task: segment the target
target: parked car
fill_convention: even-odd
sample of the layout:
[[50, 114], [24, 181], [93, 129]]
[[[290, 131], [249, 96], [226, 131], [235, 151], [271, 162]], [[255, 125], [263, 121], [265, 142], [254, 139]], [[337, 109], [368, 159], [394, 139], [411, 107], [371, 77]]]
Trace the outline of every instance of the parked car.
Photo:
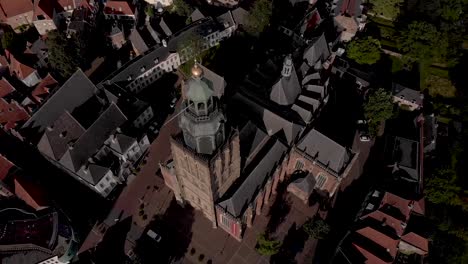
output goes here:
[[360, 137], [360, 141], [365, 142], [369, 142], [371, 138], [370, 137], [368, 134], [361, 134]]
[[363, 125], [367, 124], [367, 120], [361, 119], [359, 120], [357, 120], [357, 124], [359, 125]]
[[171, 108], [175, 108], [176, 104], [178, 100], [175, 96], [171, 101], [170, 106]]
[[162, 240], [162, 239], [161, 235], [158, 234], [154, 231], [150, 229], [150, 230], [147, 231], [147, 235], [151, 238], [158, 243]]

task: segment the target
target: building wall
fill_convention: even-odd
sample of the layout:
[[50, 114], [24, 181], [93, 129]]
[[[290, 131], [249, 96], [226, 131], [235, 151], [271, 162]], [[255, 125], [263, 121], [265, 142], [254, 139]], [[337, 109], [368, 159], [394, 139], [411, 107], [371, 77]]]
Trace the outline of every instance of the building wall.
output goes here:
[[216, 187], [217, 191], [215, 197], [217, 198], [222, 196], [228, 189], [232, 184], [240, 175], [240, 150], [239, 137], [237, 133], [231, 138], [230, 144], [225, 144], [223, 149], [216, 157], [213, 161], [213, 171], [215, 179]]
[[124, 15], [108, 14], [104, 14], [105, 18], [107, 19], [124, 20], [135, 20], [135, 15]]
[[419, 109], [420, 105], [417, 104], [399, 97], [397, 96], [393, 96], [393, 102], [398, 104], [401, 108], [401, 106], [406, 106], [411, 111], [415, 111], [413, 110]]
[[133, 124], [136, 128], [140, 128], [143, 127], [148, 124], [148, 123], [154, 116], [153, 110], [152, 109], [150, 105], [144, 112], [140, 114], [133, 123]]
[[239, 241], [241, 241], [242, 240], [243, 228], [241, 221], [240, 220], [233, 217], [228, 213], [224, 212], [223, 208], [217, 207], [216, 208], [216, 212], [218, 224], [219, 228], [220, 227], [229, 234], [233, 237]]
[[171, 145], [171, 149], [175, 164], [176, 177], [179, 187], [180, 185], [181, 196], [184, 201], [189, 203], [193, 207], [202, 211], [207, 218], [216, 224], [216, 219], [214, 209], [214, 195], [212, 189], [212, 180], [210, 166], [209, 162], [199, 158], [193, 153], [180, 144], [176, 143], [172, 140]]
[[148, 69], [142, 68], [140, 69], [141, 73], [139, 76], [134, 76], [135, 79], [126, 86], [131, 91], [135, 93], [139, 93], [143, 89], [160, 78], [164, 73], [173, 71], [179, 67], [181, 63], [178, 53], [174, 53], [170, 55], [164, 60], [156, 60], [154, 66], [154, 67]]
[[46, 35], [48, 31], [54, 30], [57, 29], [57, 28], [53, 20], [51, 19], [46, 19], [42, 20], [37, 20], [33, 22], [34, 25], [40, 35]]
[[287, 168], [286, 173], [288, 176], [293, 174], [297, 170], [296, 166], [298, 166], [298, 161], [304, 165], [298, 170], [307, 171], [313, 174], [317, 179], [320, 174], [326, 177], [326, 179], [322, 187], [323, 188], [315, 188], [329, 193], [330, 197], [333, 195], [338, 185], [339, 185], [340, 179], [336, 176], [329, 172], [318, 164], [304, 157], [297, 149], [293, 148], [291, 151]]
[[15, 29], [20, 26], [25, 25], [31, 24], [33, 21], [33, 12], [31, 9], [31, 11], [21, 14], [11, 17], [6, 19], [6, 23], [10, 25], [13, 29]]
[[109, 170], [105, 176], [99, 181], [99, 183], [94, 186], [94, 189], [99, 193], [105, 197], [117, 186], [118, 182], [117, 178], [116, 178], [112, 172], [112, 171]]

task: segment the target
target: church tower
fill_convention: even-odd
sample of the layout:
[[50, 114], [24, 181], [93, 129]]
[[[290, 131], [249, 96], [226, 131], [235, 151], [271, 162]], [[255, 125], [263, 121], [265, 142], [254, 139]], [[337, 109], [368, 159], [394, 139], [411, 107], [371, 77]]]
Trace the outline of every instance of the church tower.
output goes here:
[[225, 193], [240, 174], [240, 152], [238, 131], [228, 128], [221, 104], [220, 99], [215, 96], [211, 82], [203, 76], [203, 69], [196, 63], [192, 70], [192, 77], [185, 83], [184, 92], [184, 99], [179, 121], [181, 133], [171, 138], [171, 148], [174, 166], [172, 181], [172, 188], [178, 201], [184, 203], [189, 203], [193, 207], [202, 211], [206, 217], [213, 222], [213, 227], [217, 226], [215, 210], [215, 202]]

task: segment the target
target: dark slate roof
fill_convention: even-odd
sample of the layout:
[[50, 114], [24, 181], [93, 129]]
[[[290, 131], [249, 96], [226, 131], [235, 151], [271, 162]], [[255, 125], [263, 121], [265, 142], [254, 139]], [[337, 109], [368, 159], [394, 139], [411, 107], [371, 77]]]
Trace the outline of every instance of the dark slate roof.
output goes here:
[[270, 93], [270, 99], [275, 102], [281, 105], [289, 105], [293, 104], [297, 97], [301, 92], [301, 87], [293, 64], [291, 75], [290, 77], [281, 77], [278, 82], [274, 84]]
[[403, 99], [407, 101], [414, 102], [419, 105], [422, 106], [423, 100], [421, 97], [421, 95], [420, 91], [414, 90], [396, 83], [392, 83], [392, 92], [393, 96], [398, 97], [403, 97]]
[[162, 17], [161, 20], [159, 24], [159, 25], [163, 31], [165, 35], [169, 37], [170, 36], [173, 34], [169, 27], [166, 23]]
[[303, 59], [307, 62], [308, 66], [310, 67], [314, 66], [320, 59], [322, 61], [327, 59], [330, 55], [330, 53], [328, 45], [324, 34], [322, 34], [322, 35], [314, 40], [312, 40], [310, 44], [306, 49], [303, 55]]
[[99, 182], [106, 174], [110, 169], [105, 167], [90, 163], [87, 168], [82, 168], [78, 171], [78, 175], [83, 179], [89, 183], [93, 185], [95, 185], [99, 183]]
[[255, 125], [252, 121], [248, 121], [241, 130], [239, 134], [240, 140], [240, 148], [241, 156], [246, 160], [245, 165], [246, 165], [254, 158], [258, 151], [264, 144], [269, 137], [266, 133]]
[[235, 25], [235, 22], [232, 13], [229, 11], [227, 11], [216, 18], [217, 21], [226, 28], [231, 27]]
[[307, 122], [311, 121], [312, 116], [312, 112], [314, 108], [315, 107], [310, 106], [310, 109], [308, 109], [305, 107], [301, 106], [301, 105], [296, 103], [290, 108], [299, 114], [304, 121], [304, 122], [308, 123]]
[[291, 184], [295, 186], [301, 190], [309, 195], [313, 192], [316, 182], [315, 178], [310, 172], [308, 175], [302, 178], [300, 178], [291, 183]]
[[143, 56], [139, 56], [137, 57], [126, 65], [115, 72], [107, 78], [111, 82], [126, 82], [129, 76], [133, 76], [134, 79], [141, 74], [141, 68], [144, 67], [148, 69], [152, 68], [155, 64], [155, 59], [162, 61], [166, 59], [171, 53], [176, 52], [180, 42], [193, 33], [196, 32], [205, 37], [211, 29], [212, 33], [216, 28], [216, 23], [209, 17], [197, 21], [191, 24], [179, 32], [174, 34], [168, 42], [167, 47], [161, 46], [156, 46], [147, 51]]
[[122, 154], [126, 152], [136, 141], [134, 138], [127, 136], [119, 133], [115, 135], [115, 139], [113, 142], [111, 139], [109, 147]]
[[97, 92], [97, 88], [95, 86], [79, 68], [56, 92], [56, 93], [51, 96], [44, 104], [23, 126], [23, 128], [30, 128], [37, 129], [38, 132], [42, 132], [46, 127], [54, 122], [65, 111], [71, 112], [89, 99]]
[[303, 137], [298, 143], [296, 147], [303, 151], [316, 160], [336, 173], [341, 173], [351, 159], [351, 155], [347, 149], [337, 143], [313, 128], [312, 130]]
[[[219, 75], [207, 68], [200, 64], [198, 64], [202, 69], [203, 70], [202, 81], [206, 83], [213, 91], [213, 95], [216, 97], [221, 98], [224, 94], [224, 90], [226, 86], [226, 83], [223, 77]], [[184, 86], [183, 87], [185, 94], [188, 94], [188, 87], [189, 82], [186, 82]]]
[[98, 151], [108, 137], [127, 120], [125, 116], [116, 105], [112, 103], [74, 144], [72, 148], [67, 150], [67, 151], [60, 161], [64, 166], [73, 171], [77, 172], [80, 168], [92, 155]]
[[238, 7], [232, 11], [232, 15], [234, 20], [237, 25], [243, 25], [247, 22], [246, 21], [248, 15], [248, 12], [244, 9], [240, 7]]
[[131, 42], [135, 50], [136, 49], [139, 53], [143, 53], [147, 51], [148, 49], [148, 47], [141, 36], [137, 29], [132, 29], [130, 34], [129, 39]]
[[74, 141], [80, 137], [85, 131], [85, 130], [73, 116], [69, 112], [65, 111], [45, 132], [37, 146], [39, 151], [53, 159], [58, 161], [68, 149], [68, 144]]
[[288, 148], [279, 141], [273, 138], [264, 148], [265, 155], [258, 158], [258, 163], [252, 162], [243, 173], [246, 177], [244, 180], [231, 196], [225, 200], [219, 203], [219, 205], [232, 215], [236, 217], [241, 216], [246, 207], [254, 200], [256, 195], [266, 182], [273, 174], [281, 161], [287, 149]]
[[194, 22], [201, 19], [205, 18], [205, 17], [197, 7], [192, 13], [190, 17], [191, 17], [192, 22]]
[[395, 137], [393, 141], [393, 148], [391, 160], [392, 164], [398, 164], [394, 169], [394, 173], [398, 173], [399, 175], [414, 181], [419, 181], [419, 142], [400, 137]]

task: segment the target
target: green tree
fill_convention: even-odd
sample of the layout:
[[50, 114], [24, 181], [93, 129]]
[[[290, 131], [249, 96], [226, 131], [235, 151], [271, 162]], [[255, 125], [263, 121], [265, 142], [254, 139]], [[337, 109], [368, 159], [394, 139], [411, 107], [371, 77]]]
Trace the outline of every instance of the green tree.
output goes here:
[[397, 18], [400, 13], [400, 10], [401, 6], [404, 2], [404, 0], [371, 0], [370, 3], [372, 5], [371, 10], [377, 15], [379, 15], [389, 19], [394, 20]]
[[309, 219], [302, 227], [305, 233], [306, 232], [309, 236], [310, 237], [316, 239], [323, 239], [329, 234], [330, 230], [330, 226], [323, 220], [319, 218], [315, 218], [313, 219]]
[[366, 64], [371, 65], [376, 63], [381, 57], [381, 46], [379, 40], [371, 37], [360, 39], [355, 39], [350, 42], [347, 48], [347, 57], [355, 61], [360, 64]]
[[269, 25], [272, 14], [272, 1], [268, 0], [256, 0], [246, 19], [245, 29], [250, 35], [255, 36], [259, 36], [265, 29]]
[[183, 17], [188, 17], [192, 14], [193, 10], [193, 8], [187, 4], [184, 0], [173, 0], [172, 6], [170, 7], [169, 12], [172, 13], [176, 14]]
[[270, 256], [275, 254], [279, 252], [280, 249], [282, 244], [281, 242], [274, 239], [270, 238], [264, 233], [263, 233], [258, 236], [257, 241], [256, 251], [260, 254], [266, 256]]
[[393, 99], [391, 94], [386, 92], [383, 88], [380, 88], [375, 91], [369, 95], [368, 101], [364, 104], [364, 114], [368, 122], [369, 129], [369, 133], [373, 136], [377, 135], [378, 130], [381, 124], [393, 116]]
[[77, 47], [73, 40], [69, 39], [62, 33], [55, 30], [48, 33], [47, 43], [49, 50], [49, 55], [48, 57], [50, 65], [61, 77], [65, 79], [72, 75], [76, 71], [80, 64], [80, 58]]
[[145, 12], [146, 16], [151, 18], [155, 15], [154, 8], [153, 6], [148, 4], [145, 9]]
[[21, 53], [24, 49], [25, 42], [23, 38], [19, 35], [12, 31], [8, 31], [3, 34], [3, 35], [1, 39], [1, 43], [3, 48], [9, 50], [10, 52], [17, 53]]
[[432, 177], [427, 180], [426, 187], [425, 191], [427, 199], [432, 203], [437, 204], [460, 207], [466, 211], [468, 211], [468, 204], [463, 199], [463, 197], [468, 197], [468, 193], [459, 186], [456, 172], [451, 169], [440, 169], [433, 174]]
[[417, 61], [421, 64], [429, 66], [433, 62], [444, 62], [447, 56], [448, 45], [449, 43], [446, 35], [441, 32], [433, 25], [429, 23], [421, 21], [414, 21], [408, 25], [405, 29], [401, 31], [401, 35], [398, 41], [399, 42], [399, 46], [405, 57], [411, 61]]

